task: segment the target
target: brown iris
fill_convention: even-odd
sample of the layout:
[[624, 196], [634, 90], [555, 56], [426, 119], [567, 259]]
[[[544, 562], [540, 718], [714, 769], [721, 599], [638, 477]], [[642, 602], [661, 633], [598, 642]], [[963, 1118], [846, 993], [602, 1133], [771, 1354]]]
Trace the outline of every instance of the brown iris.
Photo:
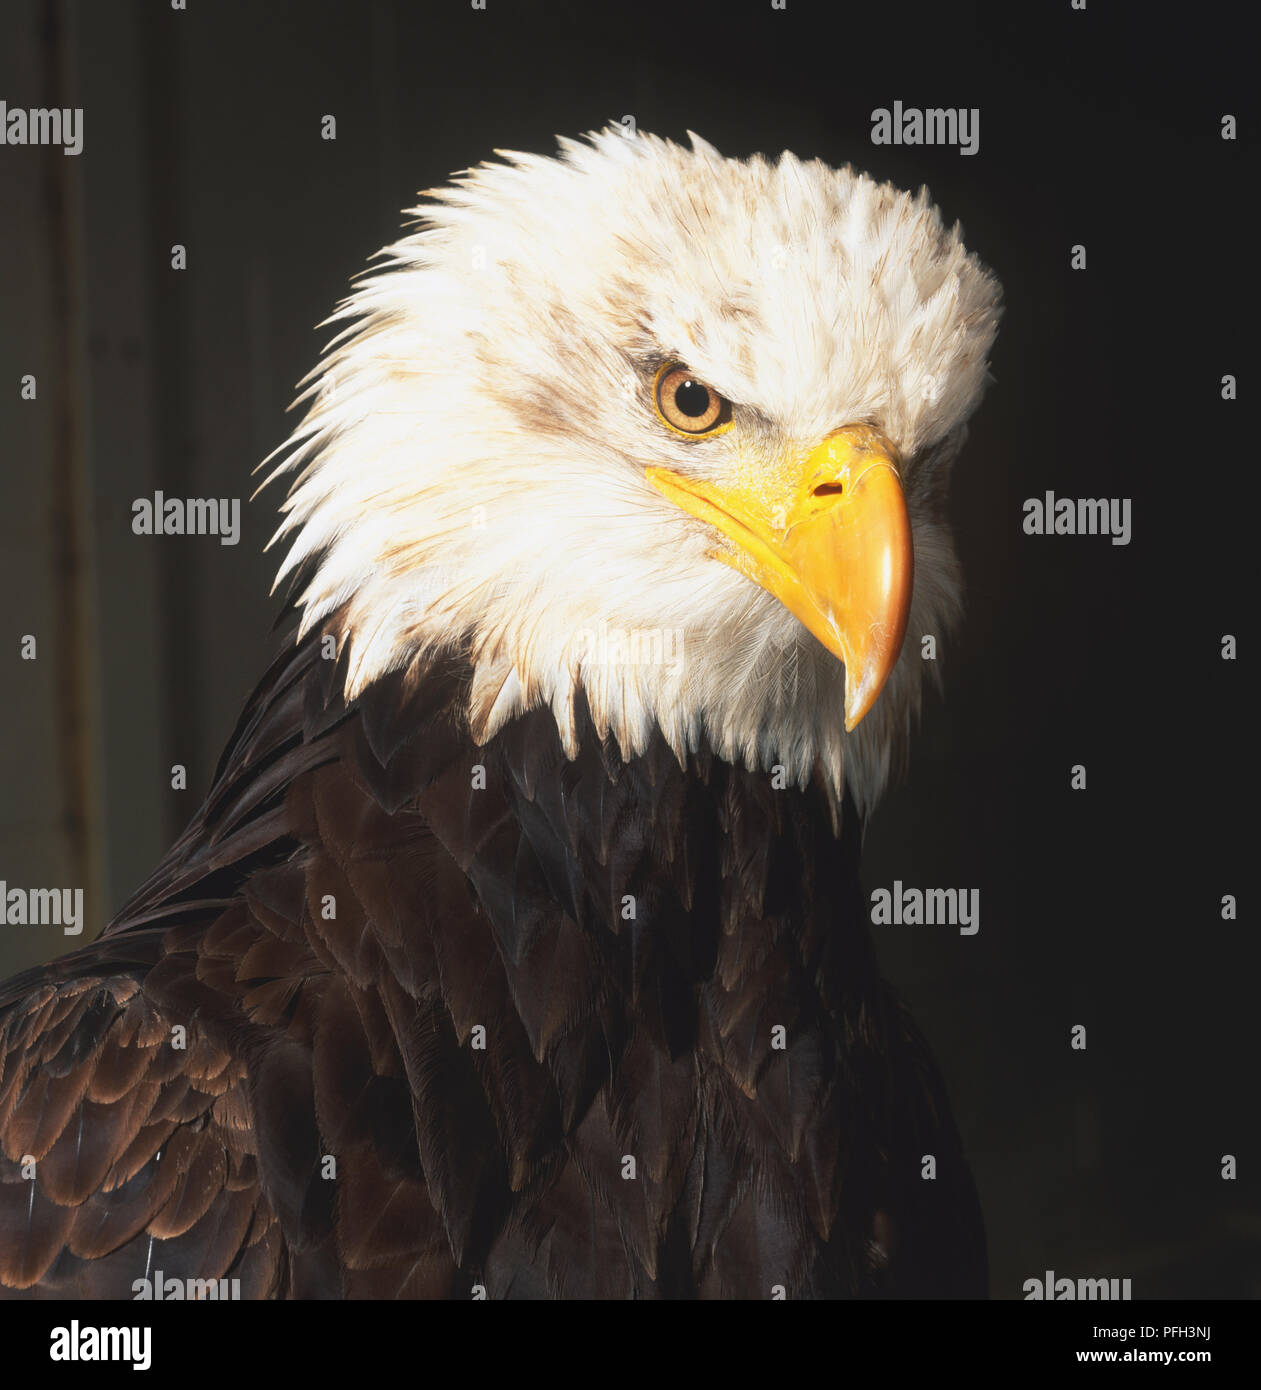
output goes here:
[[730, 414], [729, 403], [708, 385], [696, 378], [688, 368], [677, 364], [664, 367], [658, 374], [655, 386], [655, 402], [657, 411], [665, 423], [679, 432], [694, 436], [711, 433], [728, 421]]

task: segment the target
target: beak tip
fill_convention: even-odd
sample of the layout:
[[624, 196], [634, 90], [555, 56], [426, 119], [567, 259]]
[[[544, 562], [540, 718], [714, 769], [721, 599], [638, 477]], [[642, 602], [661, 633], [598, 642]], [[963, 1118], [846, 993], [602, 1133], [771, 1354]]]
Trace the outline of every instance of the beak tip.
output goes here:
[[846, 733], [852, 733], [869, 712], [867, 708], [851, 709], [847, 707], [845, 717], [844, 725]]
[[[846, 733], [851, 733], [871, 711], [885, 687], [896, 662], [896, 654], [891, 660], [887, 655], [879, 660], [862, 664], [845, 662], [845, 678], [844, 720]], [[859, 679], [851, 681], [850, 672], [856, 669], [860, 672]]]
[[875, 699], [869, 698], [864, 683], [856, 687], [851, 686], [847, 666], [846, 671], [845, 712], [844, 726], [847, 733], [852, 733], [869, 711]]

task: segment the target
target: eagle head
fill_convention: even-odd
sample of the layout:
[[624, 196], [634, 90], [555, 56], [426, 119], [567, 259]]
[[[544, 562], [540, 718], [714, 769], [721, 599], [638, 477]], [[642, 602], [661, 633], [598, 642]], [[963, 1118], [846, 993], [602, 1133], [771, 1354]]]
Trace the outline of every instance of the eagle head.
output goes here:
[[534, 705], [550, 705], [569, 756], [577, 753], [580, 697], [597, 732], [634, 757], [659, 730], [681, 761], [698, 749], [805, 784], [820, 775], [837, 805], [847, 776], [860, 810], [879, 796], [920, 699], [924, 666], [915, 637], [948, 631], [960, 608], [959, 573], [944, 512], [949, 468], [985, 384], [1000, 287], [928, 202], [854, 172], [796, 158], [729, 160], [694, 135], [690, 147], [615, 128], [561, 144], [558, 158], [508, 152], [427, 196], [419, 227], [386, 249], [329, 322], [346, 321], [298, 398], [311, 404], [272, 473], [296, 472], [276, 539], [291, 538], [277, 581], [291, 579], [306, 629], [332, 623], [345, 652], [347, 699], [386, 673], [446, 651], [466, 653], [472, 670], [466, 718], [479, 744]]

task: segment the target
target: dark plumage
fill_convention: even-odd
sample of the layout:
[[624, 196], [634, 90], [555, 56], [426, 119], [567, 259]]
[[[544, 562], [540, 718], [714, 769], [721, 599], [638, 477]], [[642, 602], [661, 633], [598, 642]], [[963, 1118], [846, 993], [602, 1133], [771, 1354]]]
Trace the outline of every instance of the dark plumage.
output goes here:
[[[566, 760], [548, 710], [518, 718], [481, 750], [460, 726], [466, 667], [455, 658], [384, 678], [350, 707], [338, 695], [344, 675], [312, 636], [276, 664], [248, 704], [201, 812], [155, 873], [95, 944], [7, 984], [0, 995], [0, 1281], [7, 1295], [125, 1297], [146, 1271], [187, 1278], [240, 1277], [243, 1297], [466, 1297], [479, 1282], [491, 1297], [748, 1297], [894, 1294], [984, 1294], [987, 1270], [978, 1207], [936, 1071], [918, 1034], [877, 970], [856, 871], [857, 818], [834, 840], [823, 789], [773, 791], [768, 779], [698, 755], [684, 772], [663, 743], [627, 762], [586, 727], [578, 760]], [[938, 1180], [921, 1180], [921, 1155], [937, 1155]], [[38, 1160], [34, 1182], [20, 1176], [23, 1155]], [[774, 1025], [787, 1029], [787, 1050], [771, 1049]], [[622, 920], [623, 894], [636, 898], [636, 920]], [[469, 1045], [475, 1024], [487, 1029], [484, 1052]], [[187, 1027], [187, 1047], [170, 1046], [172, 1026]], [[321, 1177], [324, 1154], [336, 1157], [336, 1179]], [[637, 1177], [623, 1179], [623, 1155], [635, 1156]]]

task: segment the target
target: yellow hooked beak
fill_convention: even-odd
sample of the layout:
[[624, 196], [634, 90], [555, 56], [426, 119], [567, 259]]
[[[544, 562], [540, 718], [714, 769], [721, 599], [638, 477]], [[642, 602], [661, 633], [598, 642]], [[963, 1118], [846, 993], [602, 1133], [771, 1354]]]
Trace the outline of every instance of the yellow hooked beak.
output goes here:
[[811, 452], [795, 476], [768, 480], [761, 471], [747, 483], [724, 488], [656, 466], [645, 470], [650, 483], [693, 517], [710, 524], [730, 542], [712, 553], [776, 597], [830, 651], [845, 664], [845, 727], [851, 731], [871, 708], [898, 659], [906, 629], [913, 583], [913, 554], [910, 525], [900, 479], [898, 451], [883, 435], [868, 425], [853, 425], [830, 434]]

